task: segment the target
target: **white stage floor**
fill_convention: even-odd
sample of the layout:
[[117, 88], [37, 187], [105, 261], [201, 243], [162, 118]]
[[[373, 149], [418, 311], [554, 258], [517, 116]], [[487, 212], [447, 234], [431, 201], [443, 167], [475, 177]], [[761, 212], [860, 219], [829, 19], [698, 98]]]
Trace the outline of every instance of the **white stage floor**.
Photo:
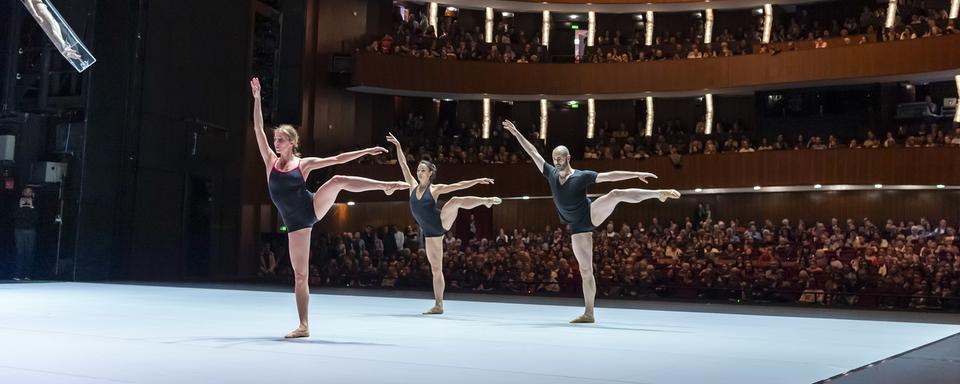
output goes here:
[[281, 337], [297, 325], [293, 293], [80, 283], [0, 284], [0, 383], [282, 383], [287, 382], [422, 383], [812, 383], [960, 332], [958, 325], [599, 308], [597, 324], [572, 326], [565, 322], [579, 314], [582, 309], [568, 306], [447, 301], [447, 314], [429, 318], [418, 314], [432, 305], [432, 300], [313, 294], [311, 309], [312, 338], [287, 341]]

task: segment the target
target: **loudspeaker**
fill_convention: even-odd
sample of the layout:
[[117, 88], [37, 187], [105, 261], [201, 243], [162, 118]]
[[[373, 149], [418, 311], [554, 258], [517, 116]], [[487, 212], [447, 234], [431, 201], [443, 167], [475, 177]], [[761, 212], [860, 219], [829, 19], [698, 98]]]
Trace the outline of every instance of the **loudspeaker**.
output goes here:
[[67, 165], [66, 163], [52, 162], [38, 162], [34, 164], [32, 181], [38, 183], [57, 183], [62, 182], [65, 175]]
[[351, 55], [341, 54], [334, 54], [331, 59], [330, 67], [328, 70], [328, 72], [340, 74], [352, 74], [353, 66], [353, 58]]
[[11, 135], [4, 135], [0, 137], [0, 161], [14, 161], [15, 147], [16, 137]]

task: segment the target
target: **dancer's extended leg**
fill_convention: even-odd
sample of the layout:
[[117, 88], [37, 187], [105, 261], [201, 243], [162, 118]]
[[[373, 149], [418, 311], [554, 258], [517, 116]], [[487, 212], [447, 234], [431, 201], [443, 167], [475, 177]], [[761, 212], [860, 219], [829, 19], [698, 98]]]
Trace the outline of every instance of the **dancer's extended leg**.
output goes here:
[[592, 202], [590, 207], [591, 213], [591, 221], [594, 226], [601, 226], [612, 213], [617, 204], [622, 202], [629, 203], [638, 203], [648, 199], [656, 198], [663, 202], [669, 199], [676, 199], [680, 197], [680, 193], [675, 190], [615, 189], [604, 195], [599, 197]]
[[334, 203], [340, 191], [359, 192], [382, 190], [388, 195], [392, 194], [395, 190], [409, 189], [409, 184], [402, 182], [388, 182], [359, 177], [339, 175], [335, 175], [318, 189], [314, 196], [314, 200], [313, 204], [316, 216], [319, 220], [323, 217]]
[[471, 209], [483, 205], [487, 207], [499, 204], [503, 201], [497, 197], [489, 197], [485, 198], [470, 196], [466, 196], [464, 197], [453, 197], [445, 203], [441, 210], [441, 223], [444, 229], [448, 230], [451, 228], [457, 217], [459, 209]]

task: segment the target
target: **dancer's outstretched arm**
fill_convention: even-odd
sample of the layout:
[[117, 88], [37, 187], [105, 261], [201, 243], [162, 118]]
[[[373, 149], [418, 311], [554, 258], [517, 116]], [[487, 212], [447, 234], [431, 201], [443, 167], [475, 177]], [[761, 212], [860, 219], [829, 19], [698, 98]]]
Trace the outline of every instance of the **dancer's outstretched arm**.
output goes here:
[[377, 155], [389, 152], [385, 149], [379, 146], [361, 150], [346, 152], [330, 157], [323, 158], [313, 157], [303, 158], [301, 161], [301, 170], [305, 175], [309, 175], [310, 172], [314, 170], [326, 167], [345, 163], [367, 155]]
[[261, 86], [258, 78], [253, 78], [250, 82], [251, 89], [254, 100], [254, 108], [253, 112], [254, 128], [258, 146], [260, 153], [266, 167], [269, 169], [277, 159], [277, 155], [270, 146], [265, 133], [262, 113], [260, 92]]
[[495, 180], [488, 178], [481, 178], [478, 179], [463, 181], [451, 184], [434, 184], [433, 191], [435, 199], [438, 198], [441, 194], [454, 192], [459, 190], [466, 189], [479, 184], [493, 184]]
[[532, 143], [531, 143], [520, 133], [512, 122], [508, 120], [504, 120], [503, 127], [515, 137], [525, 151], [532, 159], [538, 170], [538, 171], [542, 172], [545, 161]]
[[33, 0], [28, 0], [24, 2], [30, 14], [36, 19], [39, 24], [43, 24], [44, 22], [43, 18], [40, 16], [36, 7]]
[[49, 36], [56, 47], [66, 58], [73, 60], [78, 60], [82, 58], [75, 49], [66, 46], [66, 42], [63, 36], [62, 28], [49, 9], [48, 5], [40, 0], [27, 0], [28, 9]]
[[388, 133], [388, 136], [386, 137], [387, 141], [391, 143], [395, 146], [398, 158], [398, 164], [399, 164], [403, 174], [404, 180], [409, 184], [411, 189], [416, 187], [418, 183], [416, 179], [412, 174], [407, 163], [405, 155], [402, 150], [401, 145], [398, 140], [392, 133]]
[[645, 183], [649, 183], [646, 179], [650, 178], [655, 179], [659, 178], [655, 174], [644, 172], [622, 171], [612, 171], [608, 172], [604, 172], [597, 174], [596, 183], [609, 182], [613, 182], [634, 179], [638, 179]]

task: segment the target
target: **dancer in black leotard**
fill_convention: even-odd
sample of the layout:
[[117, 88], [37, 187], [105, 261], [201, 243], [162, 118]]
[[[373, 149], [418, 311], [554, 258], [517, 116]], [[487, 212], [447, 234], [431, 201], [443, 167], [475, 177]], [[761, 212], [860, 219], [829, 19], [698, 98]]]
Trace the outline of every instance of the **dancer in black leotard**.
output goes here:
[[291, 262], [295, 277], [295, 291], [299, 320], [299, 327], [285, 336], [289, 338], [309, 336], [308, 315], [309, 290], [308, 286], [309, 250], [312, 226], [329, 210], [341, 190], [356, 192], [381, 190], [388, 194], [410, 187], [404, 182], [386, 182], [357, 177], [336, 175], [320, 187], [314, 195], [306, 189], [305, 180], [312, 170], [347, 162], [366, 155], [376, 155], [386, 153], [386, 149], [379, 147], [344, 153], [328, 158], [299, 158], [297, 130], [290, 126], [281, 126], [274, 130], [274, 149], [270, 149], [264, 129], [261, 108], [259, 79], [253, 78], [250, 83], [254, 99], [254, 129], [258, 145], [266, 170], [270, 195], [289, 231], [288, 237]]
[[425, 238], [427, 255], [432, 271], [435, 306], [422, 314], [443, 314], [443, 295], [445, 284], [442, 268], [443, 247], [443, 236], [455, 222], [459, 209], [470, 209], [483, 205], [487, 207], [501, 203], [501, 199], [497, 197], [482, 198], [470, 196], [450, 198], [441, 209], [437, 208], [439, 195], [471, 187], [478, 184], [493, 184], [493, 180], [488, 178], [477, 179], [449, 184], [438, 184], [433, 182], [436, 175], [436, 166], [425, 160], [418, 165], [416, 179], [410, 172], [399, 141], [390, 133], [386, 140], [395, 145], [399, 163], [405, 179], [411, 189], [409, 201], [412, 214], [420, 226]]
[[306, 179], [300, 167], [302, 159], [297, 161], [296, 167], [289, 171], [283, 171], [274, 164], [268, 178], [268, 188], [271, 199], [277, 208], [289, 233], [312, 227], [318, 220], [313, 207], [314, 194], [307, 190], [305, 181]]
[[575, 170], [571, 167], [569, 150], [563, 146], [556, 147], [552, 153], [553, 166], [545, 161], [534, 146], [519, 132], [512, 122], [504, 120], [503, 127], [515, 136], [523, 148], [533, 160], [537, 168], [547, 180], [562, 223], [570, 225], [573, 251], [578, 263], [582, 279], [585, 304], [584, 314], [574, 319], [571, 323], [594, 323], [594, 301], [596, 290], [595, 280], [593, 272], [593, 230], [607, 219], [619, 202], [638, 203], [646, 199], [657, 198], [662, 202], [672, 198], [680, 198], [680, 193], [674, 190], [615, 189], [591, 202], [587, 196], [586, 189], [590, 184], [636, 179], [646, 182], [648, 178], [657, 178], [653, 173], [622, 171], [600, 172]]

